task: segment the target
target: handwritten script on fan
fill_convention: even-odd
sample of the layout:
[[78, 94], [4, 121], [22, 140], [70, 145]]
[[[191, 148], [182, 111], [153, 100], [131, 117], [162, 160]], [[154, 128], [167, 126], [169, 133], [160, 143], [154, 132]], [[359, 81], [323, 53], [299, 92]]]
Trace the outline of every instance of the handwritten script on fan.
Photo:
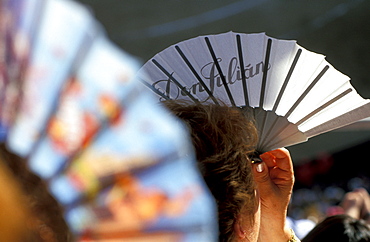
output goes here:
[[[181, 96], [187, 96], [187, 92], [197, 96], [198, 92], [200, 93], [205, 91], [201, 83], [197, 82], [190, 86], [180, 87], [174, 83], [171, 79], [175, 72], [169, 72], [171, 76], [166, 79], [164, 79], [153, 82], [152, 87], [161, 93], [168, 97], [172, 99], [177, 99]], [[221, 87], [224, 85], [222, 81], [221, 77], [217, 70], [215, 62], [211, 62], [204, 65], [200, 70], [200, 74], [203, 80], [207, 83], [208, 81], [208, 87], [211, 93], [213, 93], [216, 87]], [[238, 59], [234, 57], [230, 59], [225, 77], [226, 82], [228, 85], [232, 85], [239, 81], [243, 80], [240, 66], [238, 64]], [[244, 67], [245, 78], [249, 79], [262, 74], [264, 69], [264, 63], [265, 62], [261, 61], [255, 65], [249, 64]], [[217, 58], [218, 62], [220, 63], [223, 61], [221, 58]], [[267, 69], [270, 69], [270, 63]], [[173, 95], [170, 97], [170, 93]], [[160, 98], [161, 101], [164, 98]]]

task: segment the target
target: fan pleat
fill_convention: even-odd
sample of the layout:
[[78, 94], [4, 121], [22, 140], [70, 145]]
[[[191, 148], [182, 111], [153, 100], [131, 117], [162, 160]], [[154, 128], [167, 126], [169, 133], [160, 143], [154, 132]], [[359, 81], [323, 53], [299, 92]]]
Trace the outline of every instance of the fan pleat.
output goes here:
[[224, 75], [217, 59], [216, 55], [214, 51], [211, 43], [208, 37], [205, 37], [205, 41], [215, 65], [218, 72], [222, 81], [224, 87], [228, 97], [232, 105], [232, 106], [236, 106], [234, 99], [231, 93], [227, 81], [226, 83], [225, 75]]
[[215, 104], [219, 104], [217, 100], [213, 95], [213, 94], [209, 89], [197, 72], [193, 66], [182, 51], [180, 47], [179, 46], [175, 46], [175, 48], [180, 55], [184, 61], [196, 78], [199, 83], [200, 83], [211, 99], [212, 99]]
[[275, 103], [272, 110], [275, 112], [280, 102], [282, 95], [283, 95], [288, 84], [294, 70], [296, 66], [300, 56], [301, 56], [302, 50], [303, 49], [298, 49], [298, 50], [292, 63], [287, 75], [281, 88], [278, 95]]
[[295, 124], [299, 126], [300, 125], [316, 114], [328, 107], [351, 92], [352, 92], [352, 89], [348, 89], [346, 90], [324, 104], [313, 111], [307, 115], [297, 122]]
[[327, 64], [312, 82], [307, 88], [300, 96], [298, 99], [289, 110], [285, 115], [288, 118], [298, 106], [307, 95], [318, 82], [323, 76], [329, 68], [329, 67]]
[[182, 92], [186, 94], [190, 99], [196, 103], [199, 103], [199, 100], [194, 97], [189, 91], [187, 91], [185, 87], [181, 85], [179, 81], [174, 78], [174, 76], [165, 69], [157, 60], [153, 59], [152, 60], [152, 61], [166, 76], [178, 86], [181, 91]]

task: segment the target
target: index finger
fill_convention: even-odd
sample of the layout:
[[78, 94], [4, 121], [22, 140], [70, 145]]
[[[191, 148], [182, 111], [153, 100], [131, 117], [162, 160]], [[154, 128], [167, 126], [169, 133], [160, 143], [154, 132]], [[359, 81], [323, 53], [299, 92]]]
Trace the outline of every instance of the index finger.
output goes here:
[[271, 154], [275, 157], [276, 165], [276, 166], [282, 170], [289, 171], [293, 172], [293, 165], [292, 160], [290, 154], [288, 150], [284, 148], [279, 148], [268, 152]]

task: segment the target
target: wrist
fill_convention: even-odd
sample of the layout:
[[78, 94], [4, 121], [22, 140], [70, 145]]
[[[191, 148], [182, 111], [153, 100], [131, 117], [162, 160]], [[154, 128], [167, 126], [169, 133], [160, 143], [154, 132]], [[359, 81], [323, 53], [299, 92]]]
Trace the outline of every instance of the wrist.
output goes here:
[[263, 242], [264, 241], [276, 241], [287, 242], [291, 242], [300, 241], [298, 240], [291, 240], [296, 237], [295, 236], [294, 232], [288, 227], [284, 224], [279, 226], [275, 223], [270, 223], [269, 226], [263, 225], [261, 224], [259, 235], [259, 241]]

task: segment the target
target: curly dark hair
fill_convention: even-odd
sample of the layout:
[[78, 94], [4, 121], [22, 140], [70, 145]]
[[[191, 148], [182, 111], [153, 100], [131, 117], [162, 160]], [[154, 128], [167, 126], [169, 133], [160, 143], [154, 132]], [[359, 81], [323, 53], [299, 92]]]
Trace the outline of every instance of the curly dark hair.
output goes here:
[[302, 239], [302, 242], [322, 242], [326, 241], [347, 242], [366, 242], [370, 241], [370, 228], [368, 224], [363, 220], [354, 218], [346, 214], [336, 215], [330, 216], [326, 218], [318, 224]]
[[216, 201], [218, 209], [219, 231], [219, 241], [232, 241], [234, 237], [234, 224], [237, 218], [240, 213], [247, 213], [253, 222], [253, 215], [256, 209], [255, 184], [253, 178], [250, 156], [254, 154], [257, 143], [258, 135], [255, 123], [250, 113], [243, 110], [237, 107], [230, 107], [226, 105], [204, 104], [196, 104], [178, 100], [167, 100], [162, 103], [174, 114], [187, 124], [190, 131], [193, 144], [195, 148], [198, 165], [204, 179]]

